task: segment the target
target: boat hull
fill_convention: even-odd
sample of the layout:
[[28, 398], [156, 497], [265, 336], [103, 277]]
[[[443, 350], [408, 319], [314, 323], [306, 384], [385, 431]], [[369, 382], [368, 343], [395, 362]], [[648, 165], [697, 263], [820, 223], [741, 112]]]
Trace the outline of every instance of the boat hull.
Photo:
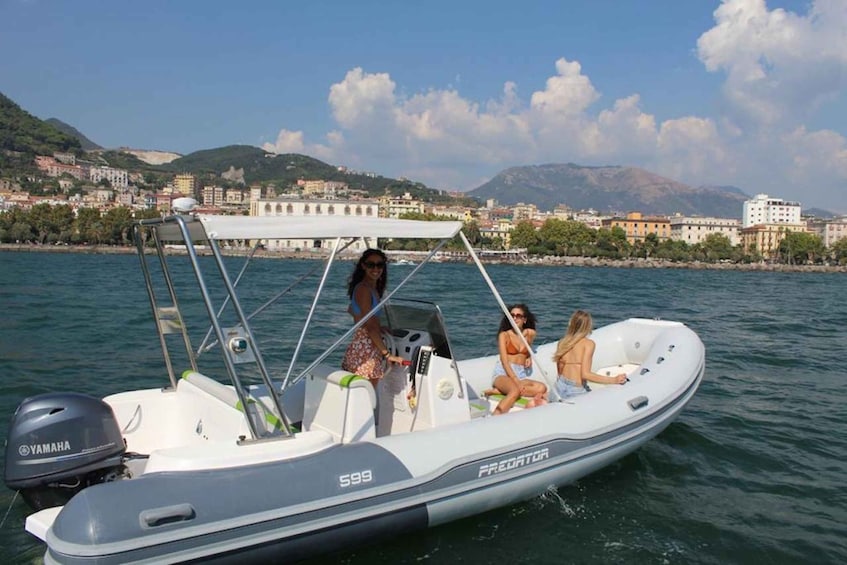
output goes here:
[[[568, 484], [629, 454], [669, 426], [693, 394], [699, 379], [679, 398], [648, 418], [602, 436], [583, 439], [556, 437], [482, 457], [471, 455], [433, 476], [413, 477], [402, 462], [387, 449], [368, 443], [337, 447], [299, 461], [268, 464], [260, 467], [187, 473], [158, 473], [135, 480], [101, 485], [83, 491], [65, 507], [48, 534], [45, 562], [80, 563], [179, 562], [200, 559], [223, 563], [235, 561], [292, 560], [369, 543], [385, 537], [449, 522], [539, 495], [551, 487]], [[370, 469], [374, 478], [370, 487], [339, 495], [338, 478], [351, 469]], [[234, 490], [240, 492], [238, 497], [221, 496]], [[249, 489], [233, 488], [236, 484], [249, 485]], [[92, 531], [103, 535], [94, 539]]]
[[[704, 350], [698, 338], [686, 326], [646, 321], [597, 334], [608, 350], [635, 338], [641, 358], [627, 385], [600, 389], [590, 394], [501, 417], [484, 417], [431, 429], [338, 444], [302, 455], [258, 464], [200, 470], [150, 472], [133, 479], [91, 486], [78, 494], [58, 513], [47, 531], [45, 563], [104, 564], [205, 560], [211, 562], [288, 561], [371, 543], [385, 537], [443, 524], [536, 496], [553, 487], [569, 484], [627, 455], [661, 432], [677, 417], [696, 392], [704, 374]], [[282, 446], [301, 440], [278, 440]]]

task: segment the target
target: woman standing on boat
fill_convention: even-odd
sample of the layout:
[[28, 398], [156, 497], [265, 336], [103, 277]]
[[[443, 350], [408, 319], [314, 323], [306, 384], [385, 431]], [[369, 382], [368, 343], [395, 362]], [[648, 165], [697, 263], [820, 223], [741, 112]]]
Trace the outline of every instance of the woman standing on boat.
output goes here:
[[508, 318], [504, 315], [499, 327], [498, 338], [499, 359], [495, 365], [493, 387], [504, 396], [493, 411], [495, 415], [507, 413], [521, 396], [533, 397], [530, 407], [546, 401], [547, 387], [543, 383], [530, 379], [532, 360], [527, 345], [531, 346], [536, 335], [536, 318], [525, 304], [516, 304], [509, 307], [510, 315], [524, 339], [522, 340], [514, 330]]
[[[402, 358], [392, 356], [382, 337], [378, 312], [354, 332], [352, 341], [345, 353], [342, 363], [342, 368], [355, 374], [368, 378], [374, 387], [384, 375], [384, 361], [393, 362], [402, 362]], [[381, 300], [387, 285], [387, 264], [386, 255], [379, 249], [367, 249], [357, 262], [354, 270], [348, 281], [348, 293], [350, 300], [348, 311], [357, 323], [371, 311]]]
[[565, 398], [582, 394], [590, 390], [587, 386], [587, 381], [607, 384], [623, 384], [626, 380], [626, 375], [606, 376], [591, 372], [595, 347], [595, 342], [587, 337], [593, 331], [593, 321], [591, 316], [587, 311], [578, 310], [571, 316], [566, 333], [559, 341], [553, 359], [556, 364], [558, 376], [556, 383], [556, 390], [561, 398]]

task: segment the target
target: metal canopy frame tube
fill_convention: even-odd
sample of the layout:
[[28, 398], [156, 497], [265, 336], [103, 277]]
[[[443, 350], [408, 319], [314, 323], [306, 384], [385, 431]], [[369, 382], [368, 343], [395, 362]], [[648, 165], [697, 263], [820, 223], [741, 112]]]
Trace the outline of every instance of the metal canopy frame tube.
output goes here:
[[[237, 317], [250, 342], [253, 353], [263, 381], [267, 388], [275, 408], [280, 418], [286, 436], [292, 436], [290, 425], [280, 403], [278, 395], [274, 387], [253, 333], [245, 314], [235, 293], [235, 288], [229, 278], [217, 241], [210, 238], [209, 242], [215, 261]], [[234, 385], [237, 391], [255, 440], [261, 436], [255, 428], [255, 424], [249, 413], [248, 399], [243, 389], [234, 364], [228, 352], [225, 352], [224, 359]], [[211, 302], [207, 302], [207, 308], [211, 319], [216, 331], [218, 340], [224, 350], [226, 346], [222, 329], [212, 307]], [[197, 267], [198, 281], [200, 276], [199, 266], [196, 262], [196, 253], [191, 245], [191, 250]], [[208, 292], [204, 291], [204, 300], [208, 300]]]
[[[258, 240], [251, 250], [233, 284], [234, 287], [237, 287], [240, 281], [251, 261], [260, 243]], [[202, 352], [207, 351], [217, 343], [216, 341], [207, 347], [208, 342], [213, 332], [213, 328], [210, 326], [203, 340], [197, 350], [198, 357]], [[229, 295], [227, 295], [219, 309], [217, 315], [218, 319], [219, 319], [230, 299]]]
[[538, 361], [535, 353], [513, 320], [508, 308], [488, 274], [464, 233], [460, 231], [459, 235], [486, 283], [489, 287], [504, 314], [509, 321], [512, 328], [517, 334], [523, 344], [529, 352], [535, 367], [537, 367], [543, 378], [548, 389], [548, 394], [552, 393], [553, 396], [558, 397], [554, 385]]
[[144, 252], [144, 242], [142, 236], [143, 225], [135, 224], [133, 227], [133, 235], [139, 255], [142, 271], [149, 300], [154, 317], [156, 329], [172, 389], [176, 389], [176, 380], [166, 341], [161, 326], [158, 315], [158, 304], [156, 298], [153, 284], [146, 256]]
[[[298, 382], [310, 372], [315, 367], [326, 359], [336, 348], [380, 310], [383, 305], [390, 300], [392, 296], [398, 292], [414, 274], [436, 254], [446, 243], [449, 239], [442, 239], [423, 261], [417, 265], [406, 277], [360, 320], [356, 323], [293, 379], [290, 384], [292, 386]], [[281, 392], [284, 393], [286, 387], [283, 387]]]
[[[184, 320], [182, 316], [182, 311], [179, 305], [174, 284], [163, 248], [157, 230], [153, 230], [152, 234], [165, 281], [174, 308], [179, 319], [179, 324], [183, 339], [185, 349], [191, 366], [193, 370], [197, 371], [197, 365], [196, 360]], [[157, 314], [156, 312], [158, 326], [158, 311]]]
[[[184, 240], [188, 256], [200, 290], [202, 298], [219, 342], [225, 343], [223, 332], [217, 319], [210, 295], [201, 271], [196, 251], [184, 217], [175, 215], [172, 220], [177, 223]], [[255, 423], [248, 413], [247, 397], [237, 376], [234, 364], [229, 355], [224, 352], [223, 359], [239, 400], [244, 408], [244, 413], [252, 436], [255, 440], [260, 437]]]
[[285, 377], [281, 386], [281, 390], [284, 390], [289, 380], [291, 373], [300, 353], [305, 336], [309, 328], [318, 302], [324, 287], [332, 265], [339, 249], [341, 238], [336, 238], [333, 248], [327, 261], [326, 261], [324, 270], [316, 292], [311, 304], [308, 314], [287, 370]]

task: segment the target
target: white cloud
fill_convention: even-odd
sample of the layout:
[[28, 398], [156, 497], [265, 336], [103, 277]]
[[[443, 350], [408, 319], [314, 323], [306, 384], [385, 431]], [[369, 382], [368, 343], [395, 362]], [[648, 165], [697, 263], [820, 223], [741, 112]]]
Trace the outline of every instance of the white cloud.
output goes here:
[[303, 140], [303, 131], [297, 131], [295, 132], [284, 129], [279, 132], [276, 142], [274, 144], [266, 143], [262, 147], [267, 151], [271, 151], [277, 153], [296, 153], [304, 151], [305, 147]]
[[547, 78], [545, 90], [533, 93], [531, 98], [530, 105], [533, 111], [544, 117], [559, 121], [582, 114], [600, 96], [587, 77], [581, 73], [581, 65], [576, 61], [571, 62], [562, 58], [556, 61], [557, 76]]
[[334, 117], [341, 127], [348, 129], [377, 120], [389, 118], [393, 112], [395, 99], [394, 92], [395, 84], [386, 73], [365, 74], [361, 68], [355, 68], [347, 73], [343, 81], [335, 84], [330, 88], [329, 101]]
[[842, 0], [819, 0], [813, 3], [809, 15], [803, 16], [780, 9], [768, 10], [764, 0], [726, 0], [714, 12], [716, 25], [699, 37], [696, 52], [708, 71], [726, 73], [724, 91], [737, 119], [753, 126], [770, 126], [782, 123], [793, 123], [806, 118], [823, 104], [842, 92], [844, 74], [847, 70], [847, 4]]
[[722, 176], [734, 169], [734, 165], [729, 162], [723, 141], [714, 122], [708, 119], [693, 117], [687, 117], [679, 119], [669, 120], [662, 123], [657, 142], [657, 170], [672, 178], [688, 178], [703, 179], [699, 182], [706, 183], [707, 179], [715, 177], [715, 169], [720, 168]]
[[836, 132], [825, 130], [813, 132], [807, 132], [803, 126], [796, 129], [784, 135], [782, 140], [791, 153], [793, 166], [791, 172], [799, 180], [818, 175], [825, 177], [835, 176], [847, 180], [847, 140]]
[[388, 73], [370, 73], [357, 66], [329, 89], [328, 104], [339, 130], [328, 133], [323, 144], [306, 144], [303, 132], [282, 129], [275, 143], [264, 148], [280, 152], [304, 152], [327, 161], [412, 178], [439, 188], [472, 188], [481, 184], [479, 179], [510, 166], [546, 162], [575, 162], [585, 164], [618, 164], [639, 166], [690, 184], [736, 184], [751, 193], [765, 192], [791, 199], [813, 198], [809, 205], [832, 204], [847, 211], [845, 136], [835, 131], [808, 131], [805, 120], [843, 94], [841, 79], [847, 71], [847, 3], [842, 0], [816, 0], [804, 16], [778, 9], [769, 10], [763, 0], [725, 0], [714, 13], [715, 25], [700, 36], [696, 49], [705, 71], [724, 74], [725, 113], [711, 116], [685, 115], [657, 123], [655, 116], [642, 108], [642, 98], [636, 93], [600, 104], [602, 96], [577, 61], [555, 60], [555, 74], [543, 80], [544, 87], [521, 99], [517, 83], [506, 80], [498, 97], [480, 102], [466, 99], [454, 86], [403, 95]]
[[337, 131], [332, 131], [327, 134], [328, 145], [316, 144], [308, 144], [304, 143], [304, 135], [302, 131], [290, 131], [283, 128], [279, 133], [275, 143], [263, 143], [262, 148], [266, 151], [280, 154], [287, 153], [295, 153], [306, 154], [319, 159], [323, 159], [334, 161], [342, 151], [344, 144], [344, 135]]

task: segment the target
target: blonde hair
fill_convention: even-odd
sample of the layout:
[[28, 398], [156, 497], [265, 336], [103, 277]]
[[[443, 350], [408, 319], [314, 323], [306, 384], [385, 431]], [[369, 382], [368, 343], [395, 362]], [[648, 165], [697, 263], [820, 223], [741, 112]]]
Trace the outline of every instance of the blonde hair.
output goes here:
[[559, 340], [555, 353], [552, 358], [555, 363], [566, 354], [582, 339], [588, 336], [591, 332], [593, 328], [593, 321], [591, 315], [587, 312], [582, 310], [578, 310], [573, 313], [570, 319], [566, 334]]

